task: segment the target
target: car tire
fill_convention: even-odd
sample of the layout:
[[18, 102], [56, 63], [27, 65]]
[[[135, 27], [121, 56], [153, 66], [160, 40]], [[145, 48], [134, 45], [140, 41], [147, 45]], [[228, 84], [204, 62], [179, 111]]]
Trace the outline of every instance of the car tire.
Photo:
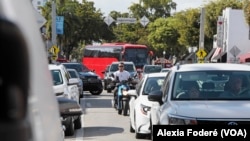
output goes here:
[[104, 82], [104, 90], [107, 90], [107, 84], [108, 83]]
[[68, 136], [73, 136], [74, 134], [74, 128], [75, 130], [74, 124], [73, 117], [71, 117], [67, 120], [70, 120], [66, 126], [65, 135]]
[[81, 116], [78, 116], [76, 120], [74, 121], [75, 127], [75, 129], [80, 129], [82, 127]]
[[109, 88], [108, 90], [107, 88], [107, 92], [110, 93], [113, 91]]

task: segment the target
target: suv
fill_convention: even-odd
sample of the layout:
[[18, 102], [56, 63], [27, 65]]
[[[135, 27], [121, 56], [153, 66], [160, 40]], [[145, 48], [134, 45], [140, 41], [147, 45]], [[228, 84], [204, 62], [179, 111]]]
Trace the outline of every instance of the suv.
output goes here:
[[[233, 125], [250, 124], [250, 115], [249, 111], [250, 103], [250, 67], [246, 65], [241, 64], [219, 63], [203, 63], [201, 64], [186, 64], [173, 66], [169, 71], [160, 90], [152, 92], [147, 98], [151, 101], [156, 101], [159, 103], [151, 107], [151, 121], [152, 125], [156, 124], [165, 125], [188, 125], [192, 124], [199, 125], [204, 124], [209, 125], [213, 124], [214, 125]], [[236, 95], [225, 96], [228, 90], [227, 84], [232, 79], [235, 75], [241, 78], [241, 91]], [[194, 91], [193, 86], [196, 86], [198, 89]], [[236, 84], [230, 87], [237, 86]]]
[[[54, 93], [55, 93], [57, 97], [63, 97], [69, 99], [71, 99], [75, 101], [79, 104], [80, 102], [80, 95], [78, 87], [79, 80], [76, 78], [71, 78], [69, 73], [63, 65], [59, 64], [60, 65], [53, 64], [49, 64], [49, 69], [51, 72], [53, 80], [53, 85]], [[79, 116], [68, 116], [64, 118], [62, 122], [65, 127], [66, 127], [65, 134], [66, 136], [70, 136], [74, 135], [74, 129], [78, 129], [81, 128], [81, 115], [77, 115]]]
[[101, 78], [95, 73], [87, 68], [86, 66], [81, 63], [60, 63], [63, 65], [67, 68], [74, 69], [79, 73], [81, 80], [82, 78], [83, 84], [83, 91], [88, 91], [93, 95], [99, 95], [101, 94], [103, 90], [103, 86]]
[[[113, 85], [111, 77], [111, 74], [118, 70], [118, 66], [120, 62], [112, 62], [114, 63], [110, 64], [109, 69], [105, 71], [107, 72], [104, 72], [108, 74], [105, 76], [108, 76], [104, 78], [104, 89], [108, 90], [107, 91], [107, 92], [111, 92], [115, 87], [115, 85]], [[131, 75], [131, 78], [135, 78], [135, 77], [137, 74], [136, 68], [133, 62], [125, 62], [127, 61], [123, 62], [124, 64], [124, 70], [128, 71]]]

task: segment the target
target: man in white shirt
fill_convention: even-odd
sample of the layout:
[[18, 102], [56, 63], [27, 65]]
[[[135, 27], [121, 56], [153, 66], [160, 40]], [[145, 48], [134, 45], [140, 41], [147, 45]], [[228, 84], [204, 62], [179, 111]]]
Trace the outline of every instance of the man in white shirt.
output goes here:
[[[121, 81], [125, 80], [129, 81], [130, 77], [130, 73], [128, 71], [124, 70], [124, 63], [122, 62], [120, 62], [118, 66], [119, 70], [118, 70], [112, 74], [114, 74], [114, 79], [119, 80], [119, 82], [123, 82]], [[124, 89], [124, 88], [129, 86], [120, 85], [119, 88], [116, 88], [114, 93], [114, 97], [115, 107], [118, 109], [116, 110], [121, 110], [122, 107], [121, 106], [122, 95], [121, 91], [123, 91], [120, 89]], [[117, 113], [121, 114], [120, 112]]]
[[128, 71], [124, 70], [124, 63], [122, 62], [120, 62], [118, 66], [119, 70], [118, 69], [115, 73], [114, 71], [114, 78], [117, 79], [117, 77], [120, 82], [124, 80], [129, 80], [130, 76], [130, 73]]

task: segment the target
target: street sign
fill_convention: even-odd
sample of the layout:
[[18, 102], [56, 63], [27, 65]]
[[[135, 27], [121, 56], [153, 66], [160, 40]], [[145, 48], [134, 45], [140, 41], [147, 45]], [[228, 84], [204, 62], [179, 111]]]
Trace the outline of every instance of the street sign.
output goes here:
[[41, 27], [48, 21], [37, 11], [35, 11], [35, 15], [37, 20], [37, 22], [39, 26], [40, 27]]
[[117, 18], [116, 22], [119, 24], [120, 23], [136, 23], [136, 18]]
[[53, 60], [57, 60], [58, 56], [56, 55], [52, 55], [51, 58]]
[[108, 26], [114, 22], [114, 19], [110, 16], [107, 17], [106, 18], [105, 16], [104, 21]]
[[59, 34], [63, 34], [64, 28], [64, 16], [56, 16], [56, 33]]
[[53, 45], [50, 49], [50, 51], [53, 55], [57, 55], [59, 52], [60, 51], [58, 47], [54, 45], [54, 47]]
[[230, 49], [230, 53], [235, 57], [241, 52], [239, 48], [237, 46], [233, 46], [233, 47], [234, 48]]
[[140, 20], [140, 22], [144, 28], [149, 22], [149, 19], [145, 16], [143, 16]]
[[207, 54], [205, 50], [203, 49], [199, 49], [197, 53], [195, 54], [197, 55], [199, 59], [204, 59], [202, 58], [206, 57]]

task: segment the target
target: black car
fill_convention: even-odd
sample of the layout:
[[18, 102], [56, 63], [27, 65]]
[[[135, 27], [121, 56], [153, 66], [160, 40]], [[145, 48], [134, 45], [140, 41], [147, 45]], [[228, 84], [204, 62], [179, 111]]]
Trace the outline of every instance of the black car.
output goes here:
[[83, 91], [88, 91], [93, 95], [99, 95], [101, 94], [103, 90], [103, 86], [101, 78], [95, 73], [86, 67], [84, 64], [80, 63], [61, 63], [67, 68], [71, 68], [77, 70], [77, 71], [80, 75], [81, 80], [82, 78], [83, 84]]

